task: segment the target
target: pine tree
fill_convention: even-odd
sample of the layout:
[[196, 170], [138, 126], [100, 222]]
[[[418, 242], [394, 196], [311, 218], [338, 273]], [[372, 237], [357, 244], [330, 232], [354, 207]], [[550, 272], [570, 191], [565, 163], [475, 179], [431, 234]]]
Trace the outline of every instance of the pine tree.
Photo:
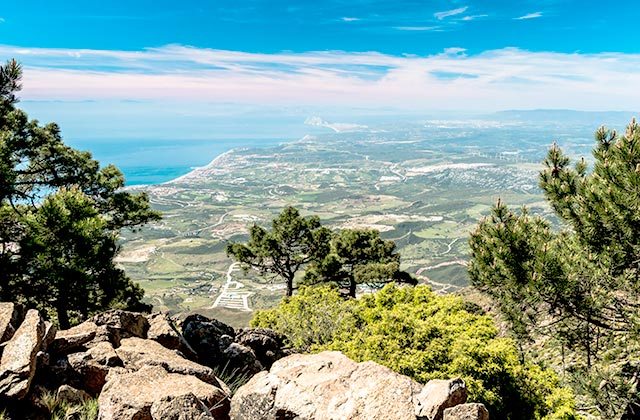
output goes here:
[[93, 312], [111, 307], [141, 308], [143, 292], [115, 266], [114, 258], [118, 251], [116, 240], [121, 229], [138, 227], [150, 221], [159, 219], [159, 214], [151, 210], [147, 196], [142, 193], [135, 194], [123, 190], [124, 178], [119, 170], [113, 166], [101, 167], [88, 153], [76, 150], [64, 144], [59, 127], [54, 123], [41, 125], [16, 106], [21, 85], [22, 68], [14, 59], [0, 67], [0, 300], [19, 301], [53, 314], [63, 328], [85, 318]]

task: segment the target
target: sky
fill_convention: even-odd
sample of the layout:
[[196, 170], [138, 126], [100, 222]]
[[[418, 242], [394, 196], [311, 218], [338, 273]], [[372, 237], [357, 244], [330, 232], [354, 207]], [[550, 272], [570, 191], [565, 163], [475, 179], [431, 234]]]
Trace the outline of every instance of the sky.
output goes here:
[[[307, 113], [347, 115], [379, 110], [387, 112], [494, 111], [508, 109], [557, 108], [587, 110], [637, 110], [639, 99], [636, 90], [640, 82], [640, 39], [636, 27], [640, 11], [632, 0], [610, 2], [566, 0], [434, 0], [326, 0], [304, 1], [267, 0], [169, 1], [112, 0], [108, 2], [23, 0], [0, 5], [0, 59], [17, 58], [25, 65], [23, 105], [43, 118], [66, 121], [74, 134], [89, 125], [104, 133], [117, 122], [127, 126], [120, 135], [151, 135], [156, 132], [173, 135], [170, 126], [179, 126], [183, 133], [189, 121], [227, 118], [229, 114], [250, 116]], [[189, 134], [194, 137], [206, 134], [210, 127], [201, 124]]]

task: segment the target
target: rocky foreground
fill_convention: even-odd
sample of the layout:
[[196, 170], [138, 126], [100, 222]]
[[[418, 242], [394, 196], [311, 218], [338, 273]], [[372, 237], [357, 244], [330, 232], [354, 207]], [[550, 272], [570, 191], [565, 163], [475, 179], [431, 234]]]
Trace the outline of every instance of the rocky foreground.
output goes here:
[[[179, 329], [167, 314], [145, 314], [116, 310], [102, 313], [70, 329], [58, 331], [35, 310], [26, 311], [20, 305], [0, 302], [0, 406], [11, 419], [51, 419], [49, 395], [59, 402], [80, 405], [97, 397], [100, 420], [216, 419], [251, 420], [309, 419], [487, 420], [489, 416], [483, 404], [466, 404], [467, 394], [464, 382], [459, 379], [431, 381], [424, 386], [373, 362], [356, 363], [338, 352], [325, 352], [313, 355], [295, 354], [285, 347], [284, 337], [272, 331], [263, 329], [242, 329], [238, 331], [216, 320], [197, 315], [186, 317]], [[219, 376], [235, 383], [248, 381], [234, 392]]]

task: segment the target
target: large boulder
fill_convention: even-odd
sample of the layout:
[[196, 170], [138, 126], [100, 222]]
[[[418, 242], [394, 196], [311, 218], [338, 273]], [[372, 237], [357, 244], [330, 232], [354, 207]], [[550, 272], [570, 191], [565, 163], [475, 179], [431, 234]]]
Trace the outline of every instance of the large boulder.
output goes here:
[[241, 330], [237, 333], [235, 341], [241, 345], [252, 349], [259, 363], [266, 369], [270, 369], [273, 363], [278, 360], [293, 353], [286, 348], [284, 336], [272, 330], [260, 328], [247, 328]]
[[149, 328], [147, 332], [147, 338], [158, 342], [168, 349], [177, 350], [184, 354], [187, 358], [194, 359], [197, 357], [195, 352], [180, 333], [178, 331], [169, 315], [165, 313], [154, 313], [146, 316], [149, 324]]
[[442, 420], [445, 409], [461, 404], [465, 403], [467, 398], [467, 390], [464, 381], [459, 378], [447, 380], [431, 380], [423, 388], [418, 397], [418, 405], [416, 408], [416, 416], [426, 418], [430, 420]]
[[123, 363], [110, 342], [106, 341], [97, 343], [86, 351], [69, 354], [55, 365], [68, 369], [69, 382], [73, 385], [86, 391], [92, 395], [98, 395], [106, 382], [106, 378], [112, 368], [121, 367]]
[[154, 341], [137, 338], [125, 338], [121, 342], [121, 346], [115, 350], [119, 358], [123, 361], [124, 367], [130, 370], [138, 370], [145, 366], [161, 366], [169, 372], [194, 376], [207, 383], [220, 386], [214, 372], [211, 368], [204, 366], [186, 359], [175, 351], [166, 348], [160, 344]]
[[6, 344], [0, 362], [0, 397], [19, 398], [23, 398], [28, 392], [36, 370], [37, 354], [41, 349], [43, 341], [45, 337], [46, 329], [45, 322], [37, 310], [29, 310], [25, 316], [24, 320], [15, 332], [10, 340]]
[[49, 348], [49, 352], [53, 354], [65, 354], [82, 349], [84, 345], [88, 343], [95, 338], [98, 330], [98, 325], [91, 321], [87, 321], [66, 330], [60, 330], [56, 332], [55, 337]]
[[[153, 420], [159, 417], [152, 417], [152, 407], [156, 404], [154, 411], [156, 414], [165, 412], [167, 400], [190, 395], [195, 396], [210, 412], [213, 419], [226, 419], [229, 408], [229, 395], [223, 389], [204, 382], [193, 376], [170, 373], [160, 366], [145, 366], [136, 372], [112, 375], [111, 374], [99, 397], [99, 420]], [[188, 410], [194, 410], [193, 405]], [[182, 399], [178, 401], [186, 401]]]
[[108, 339], [116, 348], [119, 347], [121, 339], [132, 337], [145, 338], [149, 328], [149, 324], [147, 318], [143, 314], [121, 310], [113, 310], [95, 315], [91, 320], [99, 327], [97, 335], [100, 341], [104, 340], [104, 331], [106, 331]]
[[0, 343], [3, 343], [11, 339], [16, 330], [22, 321], [24, 314], [24, 309], [21, 305], [10, 302], [0, 302]]
[[443, 420], [489, 420], [489, 412], [483, 404], [477, 403], [467, 403], [448, 408], [444, 410]]
[[184, 338], [197, 354], [200, 362], [208, 366], [224, 366], [222, 353], [234, 340], [235, 336], [235, 332], [233, 328], [215, 319], [210, 319], [201, 315], [195, 314], [187, 317], [183, 322], [181, 327]]
[[324, 352], [314, 355], [294, 355], [281, 359], [273, 364], [270, 372], [261, 372], [256, 375], [246, 384], [238, 389], [232, 400], [230, 416], [232, 420], [265, 420], [288, 419], [308, 420], [339, 419], [362, 419], [373, 420], [377, 419], [416, 420], [415, 414], [418, 404], [417, 397], [423, 387], [418, 383], [374, 362], [357, 363], [338, 352]]

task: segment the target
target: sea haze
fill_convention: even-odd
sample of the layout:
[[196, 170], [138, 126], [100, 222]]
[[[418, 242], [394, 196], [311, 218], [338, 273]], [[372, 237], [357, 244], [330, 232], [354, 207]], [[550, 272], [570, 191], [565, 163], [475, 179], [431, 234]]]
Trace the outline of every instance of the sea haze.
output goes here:
[[276, 145], [291, 140], [282, 138], [272, 139], [258, 139], [176, 140], [124, 139], [110, 140], [101, 139], [81, 140], [67, 140], [68, 144], [75, 148], [91, 152], [94, 158], [100, 161], [101, 165], [114, 164], [123, 172], [128, 186], [139, 185], [153, 185], [166, 182], [186, 174], [196, 167], [205, 166], [219, 155], [235, 148], [258, 148]]

